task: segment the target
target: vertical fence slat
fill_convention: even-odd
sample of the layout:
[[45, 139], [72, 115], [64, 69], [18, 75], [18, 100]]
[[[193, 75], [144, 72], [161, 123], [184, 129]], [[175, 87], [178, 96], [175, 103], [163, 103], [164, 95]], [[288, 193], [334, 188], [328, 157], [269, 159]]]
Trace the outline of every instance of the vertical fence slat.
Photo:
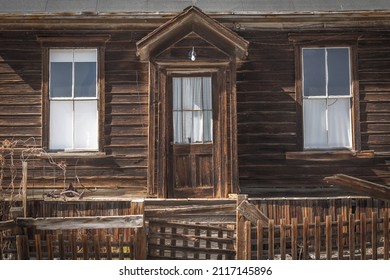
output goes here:
[[321, 240], [320, 222], [320, 218], [321, 217], [317, 216], [315, 218], [315, 259], [318, 260], [320, 259]]
[[36, 258], [37, 260], [41, 260], [42, 258], [42, 251], [41, 242], [41, 238], [40, 234], [35, 234], [35, 242]]
[[108, 260], [112, 260], [112, 251], [111, 240], [111, 236], [112, 235], [108, 234], [106, 236], [106, 246], [107, 258]]
[[349, 216], [349, 223], [348, 227], [349, 237], [349, 251], [350, 255], [349, 258], [350, 260], [354, 260], [355, 258], [355, 218], [354, 214], [350, 213]]
[[251, 248], [251, 223], [250, 221], [246, 221], [245, 224], [245, 242], [246, 246], [245, 251], [245, 259], [247, 260], [251, 260], [252, 251]]
[[124, 260], [124, 236], [123, 234], [119, 234], [119, 241], [118, 239], [119, 245], [119, 258], [120, 260]]
[[47, 256], [48, 260], [53, 260], [53, 249], [52, 234], [47, 234], [46, 237], [46, 244]]
[[385, 211], [384, 214], [383, 230], [384, 232], [384, 259], [387, 260], [389, 259], [389, 223], [389, 215], [388, 211]]
[[82, 237], [82, 242], [83, 254], [83, 258], [84, 260], [88, 260], [89, 258], [88, 240], [88, 236], [85, 234], [83, 234]]
[[326, 256], [327, 260], [331, 260], [332, 258], [332, 216], [328, 216], [330, 215], [326, 216], [326, 227]]
[[[172, 227], [171, 230], [172, 235], [171, 246], [174, 247], [175, 247], [177, 243], [175, 235], [177, 234], [177, 229], [176, 227]], [[174, 258], [176, 257], [176, 252], [173, 248], [171, 251], [171, 257]]]
[[273, 260], [274, 258], [274, 233], [275, 235], [274, 220], [272, 219], [270, 219], [268, 223], [268, 258], [269, 260]]
[[366, 235], [367, 231], [366, 218], [366, 213], [361, 213], [360, 216], [360, 246], [361, 256], [361, 260], [365, 260], [366, 258]]
[[259, 219], [257, 222], [257, 260], [262, 260], [263, 258], [263, 225], [261, 221]]
[[[208, 239], [206, 242], [206, 248], [211, 248], [211, 243]], [[207, 237], [211, 237], [211, 230], [207, 229], [209, 230], [206, 230], [206, 235]], [[205, 259], [210, 259], [211, 257], [211, 256], [208, 252], [205, 257]]]
[[378, 216], [377, 212], [372, 212], [372, 224], [371, 222], [372, 228], [372, 256], [373, 260], [377, 260], [378, 256], [377, 251], [378, 251], [377, 244], [378, 240], [377, 235], [377, 230]]
[[[218, 237], [221, 238], [223, 237], [223, 232], [222, 230], [218, 230]], [[222, 254], [219, 254], [217, 257], [218, 260], [222, 260], [223, 256]], [[220, 242], [218, 245], [219, 250], [220, 249], [222, 249], [222, 245]]]
[[72, 260], [76, 260], [78, 259], [77, 252], [77, 239], [76, 232], [72, 231], [71, 235], [70, 236], [70, 242], [71, 258]]
[[65, 258], [64, 245], [64, 241], [63, 234], [61, 233], [59, 234], [58, 234], [59, 250], [59, 256], [60, 260], [64, 260]]
[[281, 259], [284, 260], [286, 259], [286, 228], [285, 219], [281, 219], [280, 222], [280, 249]]
[[[196, 237], [200, 236], [200, 231], [197, 227], [194, 232], [195, 232], [195, 238], [197, 239], [194, 242], [194, 246], [195, 248], [199, 248], [200, 246], [200, 242], [198, 238], [196, 238]], [[197, 253], [194, 253], [194, 259], [199, 259], [199, 253], [195, 252]], [[222, 256], [220, 255], [218, 255], [218, 259], [222, 259]]]
[[344, 237], [343, 220], [342, 215], [337, 215], [337, 236], [338, 240], [337, 244], [338, 256], [338, 260], [342, 260], [343, 259], [344, 243]]
[[306, 217], [304, 217], [303, 222], [303, 259], [306, 260], [308, 259], [308, 250], [309, 232], [309, 225], [308, 218]]
[[96, 233], [94, 236], [94, 252], [95, 260], [99, 260], [101, 259], [100, 252], [100, 237], [99, 233]]
[[[183, 259], [187, 259], [188, 258], [188, 254], [186, 250], [185, 249], [182, 253], [183, 255]], [[183, 230], [183, 235], [186, 236], [188, 235], [188, 229], [186, 226]], [[184, 248], [188, 247], [188, 242], [187, 240], [183, 240], [183, 246]]]
[[298, 253], [298, 246], [297, 248], [298, 240], [298, 223], [297, 218], [292, 218], [291, 220], [292, 224], [291, 233], [291, 252], [292, 258], [293, 260], [297, 260]]
[[16, 244], [17, 256], [17, 260], [23, 260], [25, 256], [24, 249], [24, 236], [20, 235], [17, 235], [16, 238]]
[[0, 230], [0, 260], [3, 260], [3, 250], [4, 246], [3, 241], [3, 234]]

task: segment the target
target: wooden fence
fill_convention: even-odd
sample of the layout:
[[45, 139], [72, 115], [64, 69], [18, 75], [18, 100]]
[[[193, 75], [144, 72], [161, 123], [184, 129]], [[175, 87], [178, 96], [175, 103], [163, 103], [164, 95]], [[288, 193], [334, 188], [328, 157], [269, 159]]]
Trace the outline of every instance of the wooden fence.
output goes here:
[[0, 259], [146, 259], [146, 237], [145, 224], [143, 212], [143, 201], [132, 201], [130, 207], [132, 215], [112, 216], [55, 217], [37, 218], [18, 218], [0, 223]]
[[358, 218], [354, 214], [350, 214], [348, 220], [343, 220], [341, 214], [334, 220], [331, 216], [327, 216], [325, 220], [321, 220], [319, 216], [315, 217], [314, 223], [310, 223], [308, 218], [304, 218], [302, 223], [298, 223], [296, 218], [292, 218], [290, 223], [285, 223], [286, 219], [281, 219], [279, 224], [275, 224], [274, 219], [269, 220], [266, 224], [259, 220], [255, 226], [252, 226], [250, 220], [245, 222], [243, 247], [237, 248], [237, 253], [244, 259], [326, 259], [385, 259], [389, 259], [389, 216], [388, 212], [384, 212], [383, 216], [379, 218], [378, 213], [374, 212], [369, 216], [362, 212]]
[[229, 225], [225, 226], [219, 225], [206, 225], [190, 223], [183, 223], [165, 222], [161, 221], [149, 221], [148, 251], [148, 259], [220, 259], [235, 259], [235, 251], [234, 246], [235, 240], [234, 229], [234, 225]]

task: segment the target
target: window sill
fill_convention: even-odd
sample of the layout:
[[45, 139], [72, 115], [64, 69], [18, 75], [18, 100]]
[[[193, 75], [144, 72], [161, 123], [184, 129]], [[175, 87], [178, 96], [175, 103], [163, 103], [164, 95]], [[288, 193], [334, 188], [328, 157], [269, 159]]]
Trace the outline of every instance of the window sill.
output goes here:
[[361, 159], [369, 159], [375, 157], [375, 153], [373, 150], [353, 151], [342, 151], [312, 151], [290, 152], [286, 152], [286, 160], [296, 160], [319, 161], [324, 161], [345, 160], [349, 160], [358, 158]]
[[58, 158], [100, 158], [107, 157], [106, 153], [104, 152], [90, 151], [60, 151], [58, 152], [54, 152], [42, 153], [38, 156], [43, 158], [45, 157]]

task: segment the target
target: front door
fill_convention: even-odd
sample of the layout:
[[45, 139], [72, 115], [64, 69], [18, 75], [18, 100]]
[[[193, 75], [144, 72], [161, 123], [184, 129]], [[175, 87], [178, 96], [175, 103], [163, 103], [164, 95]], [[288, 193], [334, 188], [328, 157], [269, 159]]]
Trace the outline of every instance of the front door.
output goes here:
[[214, 167], [213, 152], [214, 148], [213, 125], [213, 96], [212, 75], [197, 75], [188, 76], [180, 75], [173, 75], [168, 86], [171, 87], [170, 118], [171, 129], [169, 129], [170, 145], [169, 153], [171, 161], [170, 172], [171, 181], [168, 191], [169, 196], [174, 197], [213, 197], [214, 193]]

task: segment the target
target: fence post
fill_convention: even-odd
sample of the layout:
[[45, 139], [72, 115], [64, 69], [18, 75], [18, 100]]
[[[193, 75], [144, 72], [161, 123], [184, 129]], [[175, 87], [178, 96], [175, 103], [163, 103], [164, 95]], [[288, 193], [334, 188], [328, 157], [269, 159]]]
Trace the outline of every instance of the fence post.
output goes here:
[[338, 215], [337, 218], [337, 236], [338, 240], [337, 244], [338, 254], [338, 260], [342, 260], [343, 258], [344, 236], [343, 238], [344, 231], [343, 226], [343, 220], [341, 215]]
[[356, 259], [355, 258], [355, 218], [354, 214], [351, 213], [349, 216], [349, 223], [348, 227], [349, 235], [349, 249], [350, 255], [349, 259], [352, 260]]
[[247, 260], [251, 260], [251, 252], [252, 254], [251, 247], [251, 223], [250, 221], [246, 221], [245, 224], [245, 241], [246, 245], [245, 252], [245, 259]]
[[326, 216], [326, 256], [328, 260], [332, 259], [332, 216], [328, 216], [330, 215]]
[[257, 260], [262, 260], [263, 258], [263, 226], [261, 221], [259, 219], [257, 222], [257, 256]]
[[297, 254], [298, 248], [297, 249], [298, 239], [298, 222], [297, 218], [292, 218], [291, 221], [292, 222], [291, 227], [291, 251], [293, 261], [298, 259], [298, 252]]
[[274, 260], [274, 245], [275, 241], [274, 236], [275, 232], [274, 221], [273, 219], [270, 219], [268, 223], [268, 259], [270, 260]]
[[377, 249], [378, 245], [377, 230], [378, 216], [377, 212], [372, 212], [372, 258], [373, 260], [377, 260]]
[[131, 201], [131, 214], [134, 215], [143, 215], [143, 226], [140, 228], [136, 228], [135, 230], [134, 247], [134, 258], [137, 260], [145, 260], [147, 257], [147, 242], [145, 226], [144, 207], [144, 200], [142, 199], [140, 200], [135, 200]]
[[361, 213], [360, 216], [360, 244], [361, 256], [361, 260], [365, 260], [366, 258], [366, 235], [367, 231], [366, 218], [366, 213]]
[[309, 226], [308, 217], [304, 217], [303, 220], [303, 259], [306, 260], [308, 259], [308, 252], [309, 234]]
[[281, 219], [280, 222], [280, 248], [281, 260], [285, 260], [286, 258], [286, 224], [285, 219]]
[[27, 260], [29, 259], [28, 246], [28, 237], [23, 235], [17, 235], [16, 238], [17, 259], [18, 260]]
[[385, 211], [384, 214], [384, 221], [383, 225], [384, 237], [384, 260], [388, 260], [389, 258], [389, 216], [388, 211]]
[[318, 260], [320, 259], [320, 253], [321, 241], [320, 224], [320, 216], [315, 216], [315, 259]]
[[[236, 212], [236, 259], [239, 260], [244, 260], [245, 258], [246, 241], [245, 238], [245, 218], [237, 209]], [[237, 208], [241, 203], [242, 201], [247, 200], [248, 195], [237, 195]]]

